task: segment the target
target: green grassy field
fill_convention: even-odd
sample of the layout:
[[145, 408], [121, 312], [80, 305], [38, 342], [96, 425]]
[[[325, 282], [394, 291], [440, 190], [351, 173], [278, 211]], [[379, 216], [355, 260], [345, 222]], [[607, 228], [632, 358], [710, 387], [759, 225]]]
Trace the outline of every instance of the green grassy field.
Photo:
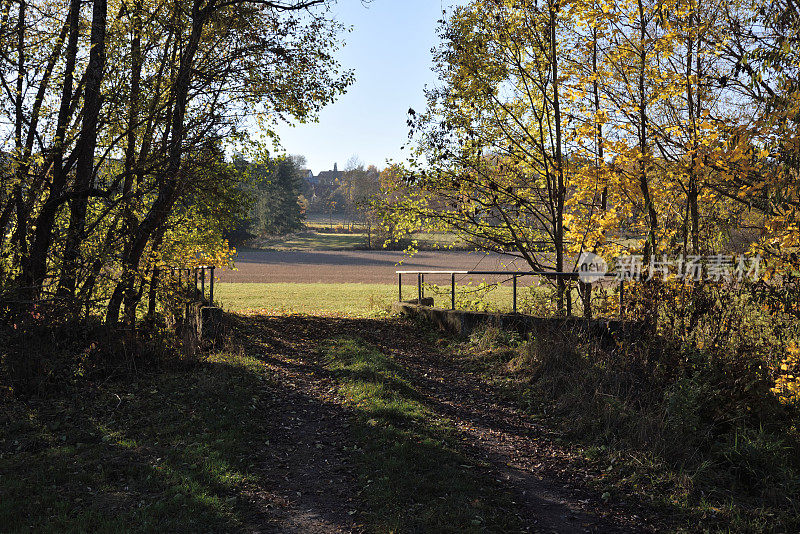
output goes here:
[[[273, 314], [301, 313], [306, 314], [360, 316], [376, 316], [385, 314], [391, 304], [397, 297], [397, 287], [393, 285], [377, 284], [293, 284], [243, 283], [239, 284], [221, 283], [216, 286], [215, 298], [225, 310], [237, 312], [255, 312]], [[412, 290], [410, 285], [407, 290], [410, 296]]]
[[315, 251], [348, 250], [363, 248], [366, 242], [366, 234], [360, 233], [328, 233], [320, 231], [306, 231], [284, 236], [258, 240], [254, 245], [261, 249], [282, 250]]
[[[225, 310], [236, 312], [255, 312], [273, 314], [299, 313], [312, 315], [375, 316], [385, 315], [392, 303], [398, 299], [398, 286], [391, 284], [317, 284], [223, 283], [216, 285], [215, 298]], [[511, 289], [504, 287], [492, 293], [487, 300], [494, 305], [504, 308], [511, 308]], [[450, 307], [450, 294], [434, 294], [430, 288], [425, 293], [426, 297], [434, 296], [435, 304], [440, 307]], [[403, 299], [414, 299], [417, 295], [416, 285], [404, 284]], [[466, 292], [458, 295], [459, 306], [468, 306], [467, 300], [478, 299], [478, 294]]]
[[[375, 317], [387, 315], [392, 302], [397, 300], [397, 286], [392, 284], [321, 284], [221, 283], [216, 286], [215, 299], [226, 310], [235, 312], [262, 313], [277, 315], [296, 313], [315, 315], [331, 315], [355, 317]], [[456, 308], [478, 311], [507, 312], [512, 310], [512, 287], [502, 286], [489, 290], [475, 286], [462, 286], [457, 289]], [[555, 310], [551, 291], [545, 288], [535, 288], [519, 287], [518, 292], [518, 311], [535, 315], [552, 315]], [[435, 307], [451, 308], [450, 286], [442, 287], [427, 287], [425, 296], [434, 298]], [[415, 299], [417, 295], [417, 285], [403, 285], [403, 300]], [[577, 315], [582, 314], [576, 291], [573, 295], [573, 312]]]
[[[283, 236], [268, 237], [255, 239], [249, 244], [255, 248], [271, 250], [314, 251], [349, 250], [365, 249], [368, 240], [367, 231], [354, 224], [352, 232], [336, 232], [331, 230], [329, 226], [316, 223], [308, 223], [307, 230]], [[419, 232], [408, 236], [407, 241], [416, 243], [416, 247], [423, 250], [447, 250], [451, 248], [464, 249], [464, 244], [452, 234]], [[383, 243], [380, 238], [373, 235], [372, 249], [381, 249]]]

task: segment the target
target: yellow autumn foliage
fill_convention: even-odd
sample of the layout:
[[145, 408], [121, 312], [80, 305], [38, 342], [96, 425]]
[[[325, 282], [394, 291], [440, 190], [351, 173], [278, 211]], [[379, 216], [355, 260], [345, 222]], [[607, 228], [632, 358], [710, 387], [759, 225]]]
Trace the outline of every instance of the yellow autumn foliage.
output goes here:
[[796, 342], [792, 342], [787, 346], [786, 355], [779, 367], [778, 372], [778, 376], [771, 391], [784, 403], [793, 403], [800, 400], [800, 347]]

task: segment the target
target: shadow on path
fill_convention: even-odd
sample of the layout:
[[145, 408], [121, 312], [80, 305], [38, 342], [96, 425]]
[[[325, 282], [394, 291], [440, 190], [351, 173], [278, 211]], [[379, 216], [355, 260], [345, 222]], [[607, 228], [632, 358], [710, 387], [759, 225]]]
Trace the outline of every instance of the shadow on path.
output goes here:
[[[335, 396], [335, 376], [320, 363], [321, 347], [326, 341], [346, 337], [361, 339], [375, 347], [403, 368], [421, 402], [435, 414], [448, 418], [458, 430], [459, 452], [480, 465], [481, 475], [491, 478], [513, 494], [518, 509], [514, 511], [529, 532], [647, 532], [655, 529], [645, 519], [631, 512], [627, 503], [605, 503], [585, 483], [593, 475], [580, 460], [552, 442], [553, 434], [510, 405], [478, 378], [461, 369], [453, 359], [445, 357], [431, 343], [426, 342], [416, 326], [403, 320], [336, 319], [301, 316], [267, 317], [237, 317], [237, 339], [250, 351], [258, 351], [262, 360], [275, 374], [277, 381], [289, 391], [315, 399], [328, 409], [331, 403], [342, 402]], [[346, 441], [344, 430], [349, 423], [341, 420], [338, 413], [320, 412], [320, 421], [310, 413], [316, 408], [299, 401], [299, 416], [291, 428], [300, 456], [285, 461], [299, 463], [313, 462], [313, 444], [307, 442], [319, 434], [329, 436], [321, 441]], [[309, 471], [345, 465], [347, 458], [339, 457], [328, 465], [308, 464], [309, 468], [293, 475], [298, 490], [311, 481]], [[322, 508], [339, 508], [341, 518], [351, 502], [326, 499]], [[283, 412], [296, 402], [290, 393], [283, 401]], [[286, 477], [292, 475], [291, 466], [287, 465]]]

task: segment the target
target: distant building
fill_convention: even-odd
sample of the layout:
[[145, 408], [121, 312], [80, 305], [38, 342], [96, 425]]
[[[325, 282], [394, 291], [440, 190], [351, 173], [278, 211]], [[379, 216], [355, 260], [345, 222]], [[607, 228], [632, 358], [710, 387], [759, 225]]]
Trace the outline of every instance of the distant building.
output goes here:
[[338, 182], [344, 177], [344, 172], [338, 170], [338, 164], [335, 162], [333, 170], [323, 171], [315, 176], [311, 170], [305, 169], [302, 171], [305, 183], [304, 186], [304, 195], [314, 203], [320, 196], [324, 196], [334, 190], [338, 187]]
[[370, 166], [367, 171], [367, 174], [368, 178], [372, 180], [375, 184], [379, 184], [380, 182], [380, 174], [376, 167], [372, 166]]
[[338, 170], [338, 164], [335, 162], [333, 170], [320, 172], [314, 179], [315, 179], [314, 185], [331, 185], [342, 178], [344, 174], [344, 172]]

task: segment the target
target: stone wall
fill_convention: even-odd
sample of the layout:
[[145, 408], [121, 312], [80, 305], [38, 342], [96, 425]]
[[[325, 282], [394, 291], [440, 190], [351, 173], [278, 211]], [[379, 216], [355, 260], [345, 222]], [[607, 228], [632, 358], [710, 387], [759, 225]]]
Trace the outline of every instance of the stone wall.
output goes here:
[[620, 336], [635, 335], [641, 331], [642, 325], [636, 322], [607, 319], [595, 319], [587, 320], [577, 317], [563, 317], [543, 318], [520, 314], [509, 314], [478, 312], [459, 310], [448, 310], [425, 305], [421, 306], [414, 301], [394, 302], [392, 311], [408, 316], [421, 318], [435, 325], [442, 330], [455, 334], [465, 336], [482, 326], [491, 325], [525, 334], [545, 330], [567, 330], [587, 333], [592, 336], [611, 341]]

